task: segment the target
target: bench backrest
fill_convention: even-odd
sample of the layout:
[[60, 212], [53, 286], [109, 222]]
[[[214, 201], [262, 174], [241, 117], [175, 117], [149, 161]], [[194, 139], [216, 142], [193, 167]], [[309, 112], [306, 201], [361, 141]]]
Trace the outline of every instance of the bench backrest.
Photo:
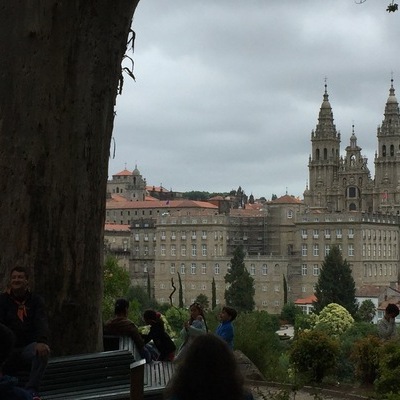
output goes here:
[[129, 391], [130, 381], [130, 365], [134, 362], [134, 358], [131, 352], [127, 350], [118, 350], [99, 353], [72, 356], [57, 357], [50, 360], [44, 377], [41, 386], [41, 392], [44, 398], [57, 398], [56, 395], [65, 395], [69, 393], [87, 391], [92, 391], [99, 393], [103, 390], [108, 390], [124, 387]]

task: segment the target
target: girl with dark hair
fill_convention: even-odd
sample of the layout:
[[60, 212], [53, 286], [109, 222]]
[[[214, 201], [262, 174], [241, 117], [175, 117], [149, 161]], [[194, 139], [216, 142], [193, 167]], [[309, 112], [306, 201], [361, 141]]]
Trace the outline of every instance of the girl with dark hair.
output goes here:
[[202, 307], [199, 303], [194, 303], [189, 307], [190, 315], [190, 319], [184, 323], [184, 326], [180, 333], [181, 337], [183, 341], [178, 353], [176, 359], [181, 359], [184, 353], [191, 343], [195, 337], [207, 333], [208, 329], [206, 321]]
[[176, 347], [174, 343], [170, 337], [165, 330], [164, 322], [161, 318], [161, 314], [153, 310], [146, 310], [143, 315], [143, 318], [146, 324], [150, 326], [150, 332], [146, 335], [142, 335], [143, 339], [146, 344], [152, 340], [155, 346], [159, 353], [158, 361], [173, 361], [175, 354]]
[[170, 400], [253, 400], [251, 392], [245, 390], [244, 385], [244, 379], [240, 371], [233, 352], [222, 339], [212, 334], [204, 334], [195, 338], [188, 349], [164, 392], [164, 399]]

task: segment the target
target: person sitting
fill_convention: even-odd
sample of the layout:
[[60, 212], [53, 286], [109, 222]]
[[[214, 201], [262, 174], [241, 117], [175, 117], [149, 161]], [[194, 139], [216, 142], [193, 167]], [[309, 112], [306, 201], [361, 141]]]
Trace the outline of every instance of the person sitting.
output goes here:
[[233, 349], [234, 329], [232, 323], [235, 319], [237, 315], [237, 311], [232, 307], [224, 306], [221, 311], [219, 315], [220, 323], [216, 330], [216, 334], [226, 341], [230, 348]]
[[30, 364], [30, 372], [28, 381], [26, 387], [32, 394], [32, 399], [41, 399], [37, 393], [48, 362], [50, 351], [48, 344], [48, 336], [49, 332], [47, 316], [43, 299], [29, 290], [29, 275], [27, 269], [20, 267], [16, 267], [11, 270], [8, 290], [4, 293], [0, 294], [0, 322], [9, 328], [13, 333], [16, 339], [14, 351], [3, 366], [3, 371], [8, 374], [13, 375], [27, 362]]
[[14, 346], [15, 338], [12, 331], [2, 324], [0, 324], [0, 400], [32, 400], [32, 393], [24, 389], [17, 387], [17, 379], [11, 376], [3, 375], [2, 368], [4, 363], [10, 355]]
[[191, 344], [187, 349], [181, 361], [173, 375], [164, 392], [164, 399], [171, 400], [253, 400], [252, 394], [244, 388], [244, 379], [241, 373], [237, 362], [233, 353], [225, 341], [213, 334], [208, 333], [195, 337]]
[[129, 302], [125, 299], [121, 298], [116, 300], [114, 308], [114, 317], [108, 320], [105, 324], [103, 328], [103, 334], [108, 335], [127, 336], [131, 337], [135, 345], [137, 350], [141, 357], [149, 361], [149, 356], [144, 347], [144, 342], [135, 323], [128, 318]]
[[396, 337], [397, 335], [396, 328], [395, 319], [399, 314], [399, 307], [395, 304], [391, 303], [386, 306], [384, 317], [378, 321], [377, 325], [378, 333], [379, 337], [384, 340], [388, 340]]
[[146, 335], [142, 335], [142, 336], [146, 344], [152, 340], [155, 346], [159, 353], [157, 360], [160, 361], [173, 361], [175, 354], [176, 347], [174, 343], [170, 337], [165, 330], [164, 322], [161, 318], [161, 314], [149, 309], [144, 312], [143, 317], [144, 320], [147, 325], [150, 325], [150, 332]]

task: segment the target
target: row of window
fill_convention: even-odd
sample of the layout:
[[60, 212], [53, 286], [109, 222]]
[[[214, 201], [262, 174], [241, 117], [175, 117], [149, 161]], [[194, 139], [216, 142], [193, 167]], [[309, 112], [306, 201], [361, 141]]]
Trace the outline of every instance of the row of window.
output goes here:
[[[320, 270], [320, 268], [318, 264], [314, 264], [312, 267], [312, 275], [315, 276], [319, 276]], [[302, 264], [301, 274], [304, 276], [307, 276], [309, 272], [309, 269], [307, 264]]]
[[364, 277], [370, 276], [369, 277], [375, 276], [373, 277], [380, 276], [393, 276], [397, 277], [397, 266], [395, 263], [394, 265], [390, 264], [364, 264]]
[[[135, 245], [134, 252], [133, 256], [138, 256], [142, 255], [147, 256], [152, 255], [156, 255], [157, 249], [156, 247], [148, 246], [143, 246], [143, 254], [141, 254], [140, 247]], [[224, 249], [223, 245], [214, 245], [212, 256], [224, 256]], [[169, 246], [168, 255], [173, 257], [177, 256], [177, 246], [173, 244]], [[198, 246], [195, 244], [191, 244], [191, 257], [198, 257]], [[186, 245], [180, 245], [180, 256], [185, 257], [188, 255], [188, 250]], [[206, 244], [201, 245], [201, 256], [205, 257], [210, 255], [208, 253], [208, 248]], [[167, 256], [167, 246], [164, 244], [160, 244], [160, 256]]]
[[[340, 239], [343, 237], [343, 229], [339, 228], [333, 229], [327, 228], [322, 230], [314, 229], [309, 231], [306, 229], [301, 229], [301, 235], [302, 239], [307, 239], [309, 235], [314, 239], [318, 239], [321, 235], [322, 236], [327, 239], [329, 239], [334, 236], [335, 238]], [[387, 238], [389, 241], [393, 240], [397, 240], [397, 232], [389, 230], [377, 230], [363, 229], [362, 234], [363, 240], [370, 239], [386, 240]], [[351, 239], [355, 237], [355, 231], [352, 227], [347, 230], [347, 237]]]
[[[207, 263], [202, 263], [199, 265], [196, 263], [192, 263], [189, 265], [184, 264], [186, 263], [181, 263], [178, 268], [175, 263], [171, 263], [169, 269], [171, 274], [175, 274], [178, 270], [182, 276], [187, 273], [194, 275], [198, 273], [207, 274], [207, 272], [210, 267], [207, 266]], [[248, 269], [249, 273], [253, 276], [257, 274], [258, 268], [261, 275], [268, 275], [268, 264], [262, 264], [261, 267], [257, 267], [256, 264], [251, 263]], [[222, 268], [219, 263], [215, 263], [212, 267], [212, 271], [215, 275], [222, 274]], [[279, 264], [275, 264], [274, 268], [274, 274], [279, 274]], [[230, 267], [230, 263], [229, 262], [226, 267], [226, 271], [227, 273]], [[164, 265], [162, 262], [161, 269], [163, 269]]]
[[394, 243], [393, 246], [390, 244], [382, 244], [384, 245], [378, 244], [363, 244], [362, 247], [362, 253], [363, 257], [382, 258], [380, 257], [387, 258], [385, 257], [390, 258], [392, 257], [392, 246], [393, 248], [393, 252], [395, 257], [396, 257], [397, 249], [397, 247]]
[[[341, 239], [343, 236], [343, 231], [340, 227], [334, 230], [327, 228], [323, 230], [321, 230], [321, 235], [323, 235], [325, 239], [330, 239], [333, 235], [334, 234], [337, 239]], [[320, 230], [318, 229], [313, 229], [311, 233], [310, 233], [313, 239], [318, 239], [320, 235]], [[354, 238], [354, 229], [350, 227], [347, 231], [347, 237], [351, 239]], [[307, 239], [308, 237], [308, 230], [306, 229], [301, 229], [301, 235], [302, 239]]]
[[[191, 231], [189, 232], [185, 231], [181, 231], [175, 232], [173, 231], [169, 233], [168, 232], [170, 240], [175, 240], [178, 238], [182, 240], [190, 239], [195, 240], [200, 237], [202, 240], [206, 240], [208, 236], [207, 235], [207, 231], [202, 231], [200, 236], [196, 231]], [[143, 240], [146, 241], [152, 241], [150, 240], [156, 241], [156, 234], [143, 233]], [[223, 232], [215, 231], [213, 235], [214, 240], [223, 240]], [[165, 231], [160, 231], [160, 241], [164, 241], [167, 239], [167, 235]], [[141, 233], [135, 233], [133, 236], [135, 241], [140, 241], [141, 237]]]
[[[316, 257], [320, 256], [320, 245], [318, 244], [313, 244], [312, 247], [312, 255]], [[307, 244], [303, 243], [301, 246], [301, 253], [303, 257], [309, 256], [308, 255], [308, 251], [309, 247]], [[347, 256], [351, 256], [350, 257], [354, 256], [354, 244], [348, 244], [347, 247]], [[327, 244], [325, 244], [324, 249], [324, 256], [327, 256], [329, 253], [331, 245]], [[338, 246], [343, 255], [343, 249], [342, 245], [339, 244]]]

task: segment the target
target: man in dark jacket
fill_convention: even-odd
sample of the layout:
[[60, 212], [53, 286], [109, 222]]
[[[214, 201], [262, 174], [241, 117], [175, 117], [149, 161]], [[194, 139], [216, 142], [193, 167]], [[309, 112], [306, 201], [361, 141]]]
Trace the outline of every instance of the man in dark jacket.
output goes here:
[[29, 378], [25, 387], [33, 393], [33, 398], [39, 399], [37, 392], [47, 364], [50, 351], [48, 344], [48, 322], [44, 302], [41, 297], [32, 293], [29, 289], [28, 275], [27, 270], [21, 267], [16, 267], [12, 269], [10, 276], [9, 289], [4, 293], [0, 294], [0, 322], [9, 328], [15, 336], [15, 350], [3, 366], [3, 370], [8, 373], [21, 366], [19, 363], [28, 362], [32, 363]]
[[104, 326], [103, 331], [104, 335], [110, 335], [127, 336], [131, 337], [135, 345], [137, 350], [142, 358], [150, 359], [150, 355], [146, 353], [143, 340], [136, 325], [128, 317], [129, 302], [125, 299], [116, 299], [114, 310], [114, 317], [107, 321]]

